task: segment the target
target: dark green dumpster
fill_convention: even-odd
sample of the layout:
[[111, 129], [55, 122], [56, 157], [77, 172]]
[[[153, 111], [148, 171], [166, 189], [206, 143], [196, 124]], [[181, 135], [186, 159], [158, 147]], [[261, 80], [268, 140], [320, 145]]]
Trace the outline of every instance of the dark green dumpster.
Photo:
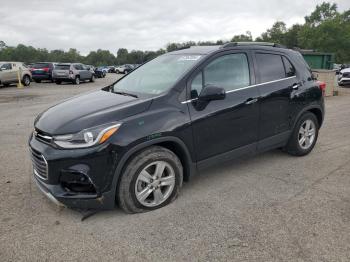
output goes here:
[[312, 69], [321, 69], [332, 70], [333, 68], [334, 58], [334, 54], [332, 53], [317, 52], [310, 50], [300, 50], [300, 51], [304, 58], [311, 68]]

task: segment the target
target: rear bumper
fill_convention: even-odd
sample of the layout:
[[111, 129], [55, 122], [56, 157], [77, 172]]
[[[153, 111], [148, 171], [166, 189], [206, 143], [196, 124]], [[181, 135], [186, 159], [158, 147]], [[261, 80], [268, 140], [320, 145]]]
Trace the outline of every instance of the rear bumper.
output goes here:
[[339, 79], [338, 84], [350, 84], [350, 78], [346, 78], [342, 77], [344, 78]]
[[35, 80], [51, 80], [51, 75], [32, 75], [32, 79]]

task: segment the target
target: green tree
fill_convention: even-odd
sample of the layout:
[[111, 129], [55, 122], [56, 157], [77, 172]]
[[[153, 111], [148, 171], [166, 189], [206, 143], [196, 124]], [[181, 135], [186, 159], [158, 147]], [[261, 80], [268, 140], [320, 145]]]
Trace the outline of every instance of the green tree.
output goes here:
[[323, 22], [329, 20], [335, 19], [339, 14], [337, 10], [337, 5], [333, 3], [333, 4], [327, 2], [323, 2], [321, 5], [317, 5], [315, 10], [308, 16], [305, 17], [306, 24], [307, 24], [313, 27], [319, 25]]
[[286, 25], [285, 23], [281, 21], [278, 21], [274, 23], [272, 27], [265, 32], [261, 34], [262, 35], [255, 40], [257, 41], [270, 42], [282, 44], [286, 45], [286, 36], [287, 30]]
[[248, 31], [244, 34], [239, 35], [235, 35], [231, 40], [233, 42], [249, 42], [253, 41], [252, 35], [250, 31]]
[[117, 64], [121, 64], [120, 65], [128, 63], [128, 50], [124, 48], [120, 48], [119, 50], [118, 48], [117, 55]]

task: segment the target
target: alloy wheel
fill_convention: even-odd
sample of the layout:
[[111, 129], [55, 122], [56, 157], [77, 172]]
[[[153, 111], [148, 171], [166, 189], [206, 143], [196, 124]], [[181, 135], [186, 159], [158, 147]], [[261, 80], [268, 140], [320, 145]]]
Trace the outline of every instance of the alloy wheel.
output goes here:
[[316, 128], [315, 124], [312, 120], [308, 119], [301, 124], [298, 135], [298, 139], [299, 145], [302, 149], [306, 150], [310, 148], [312, 145], [315, 139], [316, 132]]
[[147, 207], [153, 207], [157, 206], [161, 204], [169, 198], [172, 193], [175, 186], [175, 172], [172, 166], [168, 163], [164, 161], [154, 161], [146, 166], [139, 174], [136, 180], [135, 187], [135, 194], [138, 201], [143, 205]]

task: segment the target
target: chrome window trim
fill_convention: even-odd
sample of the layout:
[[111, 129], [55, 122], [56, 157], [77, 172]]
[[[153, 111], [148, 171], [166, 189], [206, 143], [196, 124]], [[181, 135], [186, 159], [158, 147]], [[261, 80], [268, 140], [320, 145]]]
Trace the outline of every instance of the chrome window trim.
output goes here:
[[[250, 88], [264, 85], [278, 82], [294, 78], [296, 78], [296, 76], [290, 76], [292, 77], [281, 78], [283, 79], [274, 80], [266, 82], [253, 85], [251, 85], [244, 87], [232, 90], [227, 91], [226, 94], [228, 93], [232, 93], [243, 90]], [[182, 104], [186, 104], [196, 100], [199, 98], [195, 98], [181, 102]]]

